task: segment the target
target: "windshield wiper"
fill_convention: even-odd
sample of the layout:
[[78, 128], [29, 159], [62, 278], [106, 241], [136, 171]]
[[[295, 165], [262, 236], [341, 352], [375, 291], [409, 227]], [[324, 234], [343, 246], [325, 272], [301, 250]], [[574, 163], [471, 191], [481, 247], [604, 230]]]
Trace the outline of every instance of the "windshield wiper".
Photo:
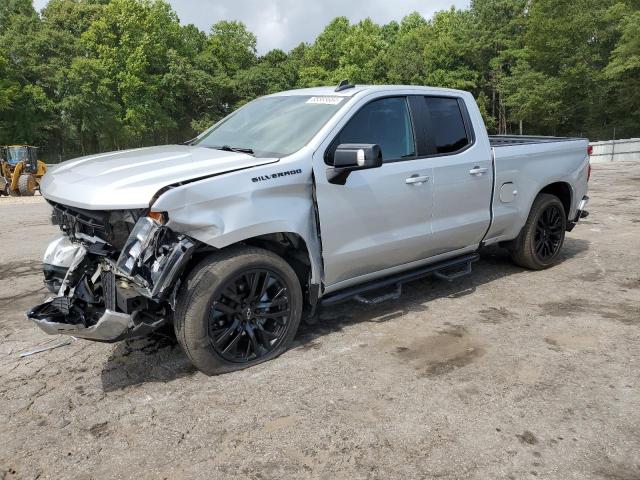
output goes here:
[[254, 155], [254, 153], [253, 149], [249, 148], [238, 147], [234, 147], [227, 145], [222, 145], [224, 146], [211, 147], [213, 148], [224, 151], [236, 152], [241, 153], [245, 153], [250, 155]]

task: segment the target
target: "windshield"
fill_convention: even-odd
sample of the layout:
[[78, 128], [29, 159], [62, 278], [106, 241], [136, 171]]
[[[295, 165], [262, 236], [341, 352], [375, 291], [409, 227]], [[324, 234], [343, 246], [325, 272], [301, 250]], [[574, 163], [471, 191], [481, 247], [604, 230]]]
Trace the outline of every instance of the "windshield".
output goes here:
[[27, 161], [28, 157], [28, 149], [24, 147], [9, 147], [6, 149], [7, 155], [7, 160], [10, 165], [15, 165], [21, 161]]
[[259, 157], [282, 157], [295, 152], [308, 143], [312, 138], [340, 107], [344, 99], [340, 97], [330, 96], [294, 96], [264, 97], [251, 102], [230, 115], [193, 142], [193, 145], [212, 148], [244, 150]]

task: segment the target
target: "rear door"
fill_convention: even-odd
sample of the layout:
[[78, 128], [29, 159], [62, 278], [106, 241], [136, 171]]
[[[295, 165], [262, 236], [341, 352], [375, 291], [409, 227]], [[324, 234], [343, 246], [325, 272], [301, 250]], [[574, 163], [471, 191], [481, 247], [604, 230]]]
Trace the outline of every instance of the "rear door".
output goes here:
[[477, 143], [470, 116], [463, 99], [455, 96], [425, 96], [426, 110], [426, 129], [430, 152], [430, 164], [433, 169], [433, 189], [434, 199], [429, 256], [437, 255], [478, 244], [483, 238], [490, 224], [490, 209], [493, 178], [491, 150]]
[[[314, 169], [326, 284], [329, 290], [384, 274], [385, 270], [424, 258], [428, 249], [428, 238], [431, 231], [429, 221], [432, 200], [430, 159], [418, 159], [418, 150], [424, 139], [415, 136], [411, 111], [406, 95], [372, 99], [346, 116], [336, 128], [337, 133], [327, 139], [314, 155]], [[332, 153], [338, 145], [346, 143], [379, 144], [384, 164], [378, 168], [351, 172], [344, 185], [328, 183], [327, 170], [332, 166]]]

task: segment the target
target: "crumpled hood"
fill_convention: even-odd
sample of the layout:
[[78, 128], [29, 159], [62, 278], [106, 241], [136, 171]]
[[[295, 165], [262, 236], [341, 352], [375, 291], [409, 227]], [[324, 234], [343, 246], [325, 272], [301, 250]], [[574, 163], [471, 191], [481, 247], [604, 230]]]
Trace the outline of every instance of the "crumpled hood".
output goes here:
[[41, 192], [46, 199], [75, 207], [93, 210], [127, 209], [148, 207], [153, 196], [163, 187], [180, 182], [275, 162], [277, 158], [255, 158], [247, 154], [183, 145], [170, 145], [114, 152], [83, 157], [65, 162], [50, 169], [41, 181]]

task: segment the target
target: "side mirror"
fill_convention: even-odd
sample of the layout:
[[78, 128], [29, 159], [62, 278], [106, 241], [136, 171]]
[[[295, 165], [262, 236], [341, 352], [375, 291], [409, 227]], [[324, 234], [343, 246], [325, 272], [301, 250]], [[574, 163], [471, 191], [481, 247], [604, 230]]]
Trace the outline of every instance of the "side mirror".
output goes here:
[[345, 168], [360, 169], [381, 167], [382, 163], [382, 154], [379, 146], [374, 144], [340, 144], [337, 148], [334, 154], [334, 168]]
[[379, 145], [373, 144], [340, 144], [336, 149], [333, 156], [333, 168], [329, 168], [327, 172], [327, 178], [330, 183], [344, 185], [348, 176], [351, 171], [382, 167], [382, 154]]

